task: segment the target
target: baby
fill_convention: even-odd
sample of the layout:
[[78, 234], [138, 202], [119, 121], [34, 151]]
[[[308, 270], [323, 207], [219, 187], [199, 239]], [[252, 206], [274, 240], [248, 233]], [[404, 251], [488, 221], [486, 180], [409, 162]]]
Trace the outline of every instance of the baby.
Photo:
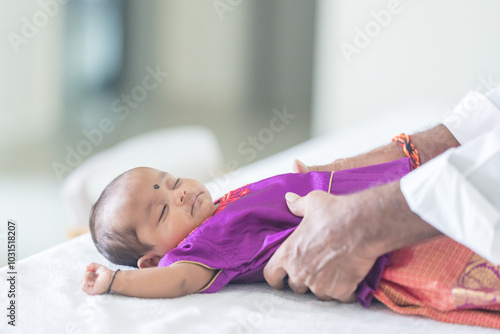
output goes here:
[[[82, 290], [91, 295], [102, 294], [110, 291], [129, 296], [158, 298], [163, 297], [177, 297], [197, 292], [216, 292], [230, 282], [254, 282], [263, 281], [263, 269], [268, 260], [286, 238], [291, 234], [302, 220], [288, 211], [284, 195], [290, 192], [303, 196], [314, 190], [320, 190], [339, 195], [351, 193], [399, 179], [412, 169], [407, 158], [383, 164], [335, 172], [313, 172], [305, 174], [283, 174], [253, 183], [230, 192], [214, 203], [210, 194], [203, 184], [195, 180], [177, 177], [169, 173], [145, 167], [135, 168], [120, 175], [106, 187], [92, 209], [90, 220], [91, 235], [98, 250], [108, 259], [117, 264], [140, 267], [140, 270], [128, 270], [114, 272], [102, 265], [94, 263], [88, 264], [81, 285]], [[363, 281], [358, 292], [365, 286], [373, 287], [381, 275], [368, 275], [371, 281]], [[376, 273], [383, 271], [374, 267]]]
[[[168, 173], [149, 168], [141, 167], [129, 171], [119, 176], [107, 186], [93, 207], [90, 219], [90, 228], [93, 240], [99, 251], [112, 262], [119, 264], [138, 267], [145, 270], [133, 271], [124, 271], [117, 275], [113, 284], [113, 291], [125, 295], [143, 297], [176, 297], [195, 292], [207, 285], [217, 270], [192, 263], [177, 263], [168, 267], [158, 267], [161, 258], [175, 247], [195, 229], [215, 213], [217, 207], [206, 187], [196, 180], [180, 178]], [[87, 266], [87, 271], [82, 281], [82, 289], [89, 294], [101, 294], [107, 291], [113, 272], [104, 266], [93, 263]]]

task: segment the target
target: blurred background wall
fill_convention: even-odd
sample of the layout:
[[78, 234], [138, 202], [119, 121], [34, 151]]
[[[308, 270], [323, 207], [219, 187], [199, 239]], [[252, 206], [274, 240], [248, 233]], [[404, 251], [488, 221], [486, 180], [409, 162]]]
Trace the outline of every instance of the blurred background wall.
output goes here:
[[[238, 143], [269, 124], [273, 108], [281, 109], [285, 106], [298, 116], [282, 136], [278, 136], [258, 154], [257, 159], [309, 138], [315, 3], [299, 1], [208, 1], [204, 0], [143, 2], [110, 0], [103, 1], [79, 0], [68, 3], [64, 44], [66, 59], [64, 75], [66, 107], [61, 123], [70, 142], [77, 142], [82, 135], [80, 129], [96, 128], [105, 114], [116, 124], [116, 129], [98, 149], [103, 149], [133, 135], [159, 128], [188, 124], [206, 125], [217, 134], [226, 158], [239, 160], [242, 165], [246, 163], [237, 151]], [[150, 81], [155, 88], [147, 89], [144, 98], [137, 88], [151, 72], [158, 73], [160, 82]], [[294, 135], [286, 139], [286, 133]]]
[[[158, 129], [187, 125], [202, 125], [213, 131], [219, 141], [225, 161], [236, 161], [238, 166], [243, 166], [308, 139], [310, 135], [315, 2], [288, 0], [271, 1], [201, 0], [136, 1], [128, 0], [38, 0], [22, 1], [0, 0], [0, 63], [1, 73], [0, 80], [2, 108], [0, 126], [1, 227], [10, 219], [18, 220], [21, 258], [65, 239], [66, 220], [59, 195], [60, 187], [70, 172], [90, 157], [128, 138]], [[265, 142], [252, 142], [278, 112], [282, 114], [284, 110], [295, 117], [284, 129]], [[104, 119], [113, 130], [107, 134], [100, 130]], [[219, 171], [206, 171], [205, 182]], [[165, 144], [164, 156], [168, 160], [168, 148]], [[91, 146], [81, 145], [82, 141], [91, 142]], [[102, 138], [95, 133], [101, 131]]]
[[[4, 243], [7, 219], [18, 220], [20, 257], [31, 254], [65, 240], [65, 219], [58, 190], [70, 171], [57, 168], [88, 134], [101, 126], [102, 119], [109, 119], [115, 127], [74, 162], [75, 168], [86, 159], [128, 138], [157, 129], [192, 124], [203, 125], [214, 131], [220, 143], [225, 161], [237, 161], [241, 167], [315, 136], [347, 127], [357, 122], [404, 109], [404, 105], [440, 107], [445, 114], [468, 89], [483, 91], [500, 82], [500, 20], [500, 2], [493, 0], [388, 1], [380, 0], [323, 0], [311, 1], [289, 0], [153, 0], [149, 1], [115, 0], [0, 0], [0, 226], [0, 237]], [[237, 148], [268, 126], [276, 111], [297, 116], [250, 158]]]
[[453, 107], [468, 90], [475, 89], [485, 93], [491, 86], [500, 85], [500, 22], [498, 18], [500, 11], [500, 2], [493, 0], [470, 1], [466, 0], [393, 0], [354, 0], [319, 0], [317, 4], [317, 32], [316, 39], [314, 92], [312, 132], [316, 135], [344, 127], [360, 120], [384, 115], [395, 110], [401, 110], [408, 105], [415, 105], [440, 107], [444, 113]]

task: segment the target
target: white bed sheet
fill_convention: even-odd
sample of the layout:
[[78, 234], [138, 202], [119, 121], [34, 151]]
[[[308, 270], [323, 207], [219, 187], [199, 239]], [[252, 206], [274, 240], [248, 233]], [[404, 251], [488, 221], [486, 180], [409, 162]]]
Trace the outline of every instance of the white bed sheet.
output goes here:
[[[378, 302], [367, 310], [357, 304], [345, 304], [319, 301], [312, 294], [298, 295], [289, 290], [277, 291], [262, 283], [241, 285], [232, 283], [216, 294], [197, 294], [174, 299], [146, 299], [125, 297], [116, 295], [88, 296], [80, 290], [79, 283], [86, 264], [90, 262], [99, 262], [115, 269], [119, 267], [108, 262], [96, 250], [88, 233], [21, 261], [17, 264], [17, 316], [15, 328], [7, 325], [6, 267], [0, 269], [2, 318], [0, 326], [0, 333], [228, 333], [399, 333], [497, 333], [491, 329], [443, 323], [417, 316], [405, 316], [394, 313]], [[301, 158], [307, 163], [320, 163], [347, 156], [381, 145], [400, 131], [412, 131], [437, 122], [441, 113], [428, 109], [426, 113], [415, 113], [411, 110], [391, 115], [387, 118], [376, 121], [371, 120], [356, 127], [330, 136], [314, 139], [294, 148], [243, 168], [231, 177], [212, 182], [212, 188], [219, 194], [238, 186], [267, 176], [290, 171], [291, 160], [295, 157]], [[412, 114], [411, 123], [405, 118], [408, 114]], [[361, 140], [361, 134], [370, 141]]]
[[[368, 333], [372, 334], [435, 333], [493, 333], [497, 331], [476, 327], [447, 324], [419, 317], [395, 314], [384, 306], [378, 303], [366, 310], [358, 304], [345, 304], [319, 301], [312, 294], [296, 295], [289, 290], [277, 291], [264, 283], [250, 284], [231, 284], [215, 294], [196, 294], [174, 299], [149, 299], [133, 298], [115, 295], [88, 296], [79, 289], [79, 282], [86, 263], [97, 261], [117, 269], [95, 251], [89, 233], [72, 240], [19, 262], [18, 267], [18, 313], [16, 329], [8, 328], [7, 333], [203, 333]], [[7, 325], [3, 315], [2, 327]], [[1, 277], [5, 277], [6, 271], [4, 267]]]

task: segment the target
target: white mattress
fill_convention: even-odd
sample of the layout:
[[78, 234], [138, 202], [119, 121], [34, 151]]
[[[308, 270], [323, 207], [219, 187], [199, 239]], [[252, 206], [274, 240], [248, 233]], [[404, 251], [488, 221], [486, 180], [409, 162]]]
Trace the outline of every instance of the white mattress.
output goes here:
[[[197, 294], [174, 299], [146, 299], [125, 297], [116, 295], [88, 296], [80, 290], [79, 283], [87, 262], [98, 262], [116, 269], [96, 251], [88, 233], [17, 263], [17, 311], [16, 328], [7, 325], [6, 267], [0, 269], [1, 287], [0, 307], [2, 311], [0, 333], [215, 333], [386, 333], [496, 333], [491, 329], [442, 323], [417, 316], [405, 316], [394, 313], [378, 302], [366, 309], [357, 304], [345, 304], [319, 301], [312, 294], [298, 295], [289, 290], [276, 291], [264, 283], [240, 285], [231, 284], [214, 294]], [[292, 158], [299, 157], [307, 163], [327, 162], [335, 158], [349, 156], [382, 144], [400, 131], [411, 131], [435, 122], [441, 113], [412, 113], [411, 124], [402, 113], [390, 115], [390, 121], [370, 121], [337, 134], [312, 140], [272, 157], [243, 168], [237, 175], [232, 175], [223, 187], [212, 187], [217, 191], [222, 192], [248, 182], [278, 173], [289, 172]], [[361, 140], [361, 133], [369, 141]]]

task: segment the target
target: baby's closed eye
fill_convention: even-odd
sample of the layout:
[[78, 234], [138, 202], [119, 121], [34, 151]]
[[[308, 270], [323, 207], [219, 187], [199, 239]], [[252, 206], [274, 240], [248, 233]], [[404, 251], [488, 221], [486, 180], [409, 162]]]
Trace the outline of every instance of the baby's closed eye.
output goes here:
[[165, 213], [167, 206], [168, 205], [164, 205], [163, 209], [160, 215], [158, 222], [160, 222], [162, 218]]

